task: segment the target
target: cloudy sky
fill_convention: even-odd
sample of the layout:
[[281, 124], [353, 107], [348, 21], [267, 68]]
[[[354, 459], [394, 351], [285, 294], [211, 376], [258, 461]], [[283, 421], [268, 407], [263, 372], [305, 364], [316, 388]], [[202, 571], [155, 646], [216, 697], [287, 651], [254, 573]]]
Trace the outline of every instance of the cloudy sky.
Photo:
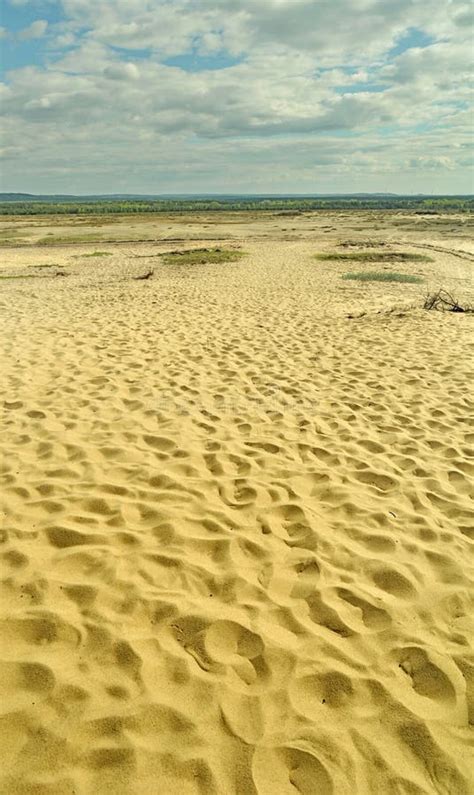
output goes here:
[[472, 140], [472, 108], [470, 100], [472, 69], [472, 4], [466, 0], [3, 0], [1, 27], [2, 70], [0, 90], [3, 136], [1, 146], [1, 191], [89, 193], [238, 192], [260, 193], [377, 192], [473, 193], [470, 151]]

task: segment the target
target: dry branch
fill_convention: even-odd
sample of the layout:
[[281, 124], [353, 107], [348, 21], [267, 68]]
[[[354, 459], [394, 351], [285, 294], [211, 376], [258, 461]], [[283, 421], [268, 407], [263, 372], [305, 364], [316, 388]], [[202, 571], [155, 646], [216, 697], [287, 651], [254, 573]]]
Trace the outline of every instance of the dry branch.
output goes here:
[[135, 276], [132, 278], [135, 280], [146, 280], [152, 277], [154, 273], [155, 272], [151, 269], [145, 273], [141, 275]]
[[431, 294], [427, 294], [424, 303], [424, 309], [428, 310], [449, 311], [459, 313], [474, 313], [474, 308], [461, 306], [456, 298], [451, 295], [446, 289], [441, 289], [436, 292]]

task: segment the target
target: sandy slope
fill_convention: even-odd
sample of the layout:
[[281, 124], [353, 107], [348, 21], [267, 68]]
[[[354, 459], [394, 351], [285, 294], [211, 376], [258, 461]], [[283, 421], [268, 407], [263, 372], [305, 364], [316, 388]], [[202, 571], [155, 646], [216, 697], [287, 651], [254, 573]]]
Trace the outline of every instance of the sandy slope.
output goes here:
[[[3, 420], [1, 590], [1, 791], [7, 795], [87, 795], [94, 793], [186, 795], [354, 795], [469, 795], [474, 787], [470, 771], [474, 701], [472, 519], [469, 491], [474, 433], [469, 423], [469, 385], [473, 318], [408, 308], [421, 303], [424, 285], [366, 286], [340, 282], [341, 266], [311, 261], [315, 242], [270, 240], [245, 244], [249, 256], [237, 264], [186, 268], [163, 266], [150, 245], [109, 246], [112, 257], [81, 259], [75, 250], [12, 249], [6, 258], [14, 273], [31, 273], [35, 263], [58, 263], [70, 276], [0, 281], [3, 379], [0, 406]], [[472, 292], [472, 261], [437, 252], [435, 263], [416, 266], [435, 287], [441, 282]], [[150, 265], [156, 272], [148, 281], [131, 280]]]

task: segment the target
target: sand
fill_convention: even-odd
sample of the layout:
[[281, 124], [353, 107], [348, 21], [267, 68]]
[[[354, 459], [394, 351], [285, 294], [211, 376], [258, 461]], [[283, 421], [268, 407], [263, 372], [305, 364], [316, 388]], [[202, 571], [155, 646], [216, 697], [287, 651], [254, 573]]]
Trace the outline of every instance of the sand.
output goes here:
[[[467, 795], [474, 791], [472, 772], [474, 703], [472, 509], [470, 494], [474, 432], [469, 422], [474, 316], [425, 312], [421, 307], [426, 289], [445, 286], [472, 301], [472, 254], [459, 219], [406, 219], [407, 230], [400, 231], [400, 215], [387, 215], [377, 231], [349, 215], [316, 214], [299, 219], [272, 217], [193, 223], [168, 218], [156, 224], [156, 242], [3, 248], [2, 275], [36, 275], [36, 279], [0, 279], [3, 454], [1, 460], [1, 792], [7, 795], [162, 795]], [[395, 268], [424, 275], [424, 284], [360, 284], [341, 281], [347, 263], [316, 262], [312, 257], [356, 236], [389, 241], [392, 246], [430, 254], [434, 261]], [[166, 238], [182, 236], [187, 247], [207, 245], [211, 236], [246, 251], [244, 259], [227, 265], [165, 266], [157, 254], [184, 246]], [[83, 257], [97, 250], [109, 251], [109, 257]], [[120, 240], [121, 218], [109, 234]], [[151, 267], [153, 277], [135, 281]]]

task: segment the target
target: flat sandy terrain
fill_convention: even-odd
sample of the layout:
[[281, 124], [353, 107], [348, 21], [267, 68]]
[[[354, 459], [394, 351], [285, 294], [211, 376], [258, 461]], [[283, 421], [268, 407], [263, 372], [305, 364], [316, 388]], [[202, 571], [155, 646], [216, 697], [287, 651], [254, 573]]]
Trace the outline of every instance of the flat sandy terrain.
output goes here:
[[[0, 286], [2, 443], [0, 527], [1, 719], [1, 795], [471, 795], [474, 709], [472, 484], [474, 429], [470, 423], [474, 315], [424, 311], [426, 291], [446, 287], [463, 302], [474, 304], [473, 251], [468, 217], [336, 212], [298, 215], [3, 219]], [[425, 253], [433, 260], [379, 265], [315, 260], [315, 253], [363, 251], [365, 246], [340, 246], [346, 242], [384, 244], [383, 250]], [[246, 252], [238, 262], [192, 265], [164, 264], [162, 253], [213, 244]], [[387, 268], [423, 277], [422, 284], [352, 282], [341, 279], [345, 271]]]

